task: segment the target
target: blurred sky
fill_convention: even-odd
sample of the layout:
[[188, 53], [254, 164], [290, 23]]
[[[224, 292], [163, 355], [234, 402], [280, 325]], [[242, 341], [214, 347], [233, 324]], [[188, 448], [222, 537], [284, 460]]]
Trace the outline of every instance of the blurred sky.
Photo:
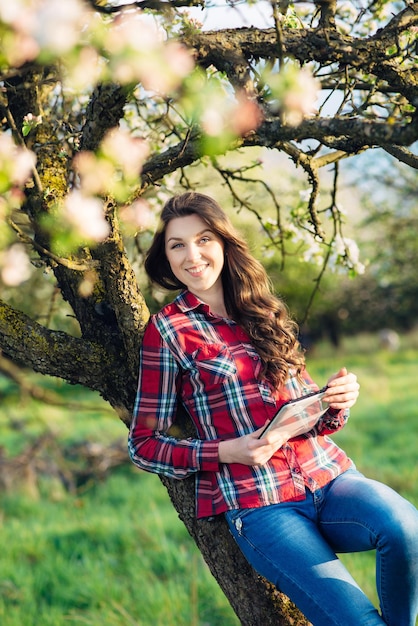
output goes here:
[[261, 28], [271, 27], [272, 23], [271, 18], [271, 4], [262, 0], [257, 2], [251, 7], [244, 3], [237, 2], [234, 7], [228, 6], [226, 2], [212, 2], [210, 8], [205, 9], [197, 8], [187, 8], [186, 11], [195, 19], [203, 23], [204, 30], [215, 30], [221, 28], [227, 28], [248, 27], [253, 26]]

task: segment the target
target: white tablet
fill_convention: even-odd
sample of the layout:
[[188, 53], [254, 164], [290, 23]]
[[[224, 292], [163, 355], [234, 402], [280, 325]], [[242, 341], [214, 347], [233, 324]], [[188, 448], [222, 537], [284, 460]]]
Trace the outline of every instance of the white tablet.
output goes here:
[[321, 416], [327, 411], [329, 404], [323, 400], [327, 387], [324, 387], [317, 391], [310, 393], [299, 398], [290, 400], [283, 404], [273, 418], [266, 426], [260, 435], [259, 439], [272, 429], [278, 429], [288, 435], [288, 439], [307, 432], [313, 428]]

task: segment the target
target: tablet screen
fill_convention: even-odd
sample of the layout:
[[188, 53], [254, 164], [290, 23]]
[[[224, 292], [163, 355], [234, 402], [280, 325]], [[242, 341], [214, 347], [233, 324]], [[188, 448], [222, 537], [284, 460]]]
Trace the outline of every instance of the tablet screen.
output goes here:
[[263, 431], [259, 437], [259, 439], [272, 429], [277, 429], [288, 434], [288, 439], [307, 432], [312, 429], [322, 415], [327, 411], [329, 404], [323, 399], [327, 388], [325, 387], [317, 391], [293, 400], [291, 400], [282, 405], [277, 413]]

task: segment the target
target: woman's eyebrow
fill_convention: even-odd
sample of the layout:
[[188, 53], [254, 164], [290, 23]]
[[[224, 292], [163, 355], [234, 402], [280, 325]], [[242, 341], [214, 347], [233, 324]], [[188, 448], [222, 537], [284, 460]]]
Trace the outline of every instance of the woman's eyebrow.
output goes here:
[[[198, 238], [199, 237], [208, 232], [208, 233], [212, 233], [212, 232], [209, 228], [205, 228], [205, 229], [195, 234], [194, 237]], [[184, 238], [180, 237], [171, 236], [171, 237], [167, 239], [167, 243], [171, 241], [182, 241], [183, 239]]]

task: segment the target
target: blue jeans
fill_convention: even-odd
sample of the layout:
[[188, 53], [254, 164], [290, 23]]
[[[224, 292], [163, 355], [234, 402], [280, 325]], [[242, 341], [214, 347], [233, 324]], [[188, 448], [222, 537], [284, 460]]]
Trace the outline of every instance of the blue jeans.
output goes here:
[[[267, 579], [290, 598], [314, 626], [415, 626], [418, 612], [418, 511], [414, 506], [390, 488], [376, 481], [368, 479], [356, 470], [348, 470], [323, 488], [313, 493], [308, 491], [306, 500], [299, 502], [288, 502], [257, 508], [228, 511], [225, 515], [232, 533], [241, 550], [256, 571]], [[367, 551], [376, 549], [376, 581], [382, 617], [337, 557], [336, 553]]]

